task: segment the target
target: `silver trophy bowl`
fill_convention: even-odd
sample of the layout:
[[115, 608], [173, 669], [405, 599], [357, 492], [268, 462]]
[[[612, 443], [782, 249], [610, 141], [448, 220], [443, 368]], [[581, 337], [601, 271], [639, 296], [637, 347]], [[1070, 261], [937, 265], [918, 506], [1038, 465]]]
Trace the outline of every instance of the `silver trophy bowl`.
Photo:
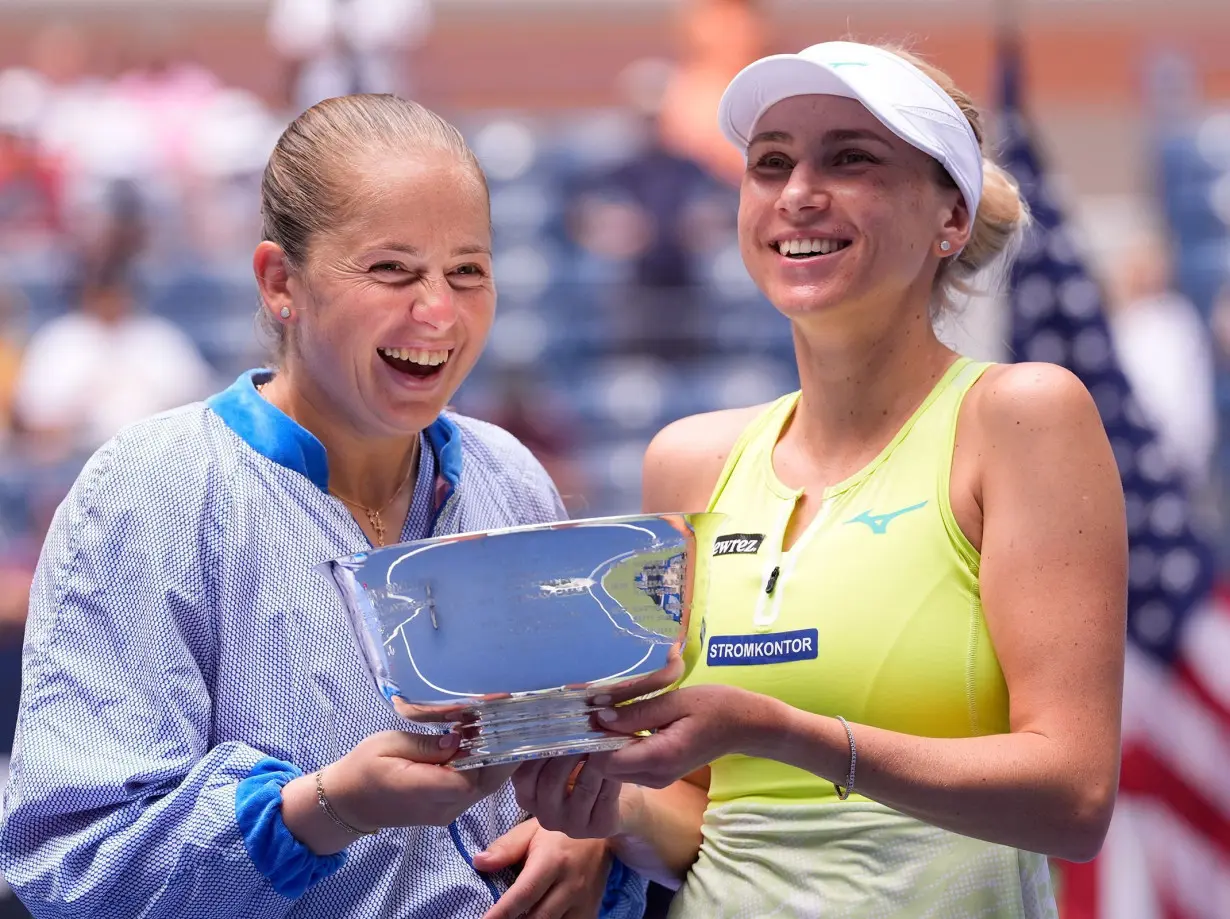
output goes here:
[[595, 724], [593, 699], [606, 695], [611, 705], [667, 690], [683, 675], [682, 652], [698, 587], [697, 553], [712, 543], [712, 528], [722, 514], [645, 515], [586, 519], [437, 538], [394, 545], [326, 562], [319, 568], [341, 595], [358, 649], [379, 692], [401, 716], [416, 723], [455, 723], [463, 740], [452, 765], [460, 769], [618, 748], [630, 738], [603, 731]]

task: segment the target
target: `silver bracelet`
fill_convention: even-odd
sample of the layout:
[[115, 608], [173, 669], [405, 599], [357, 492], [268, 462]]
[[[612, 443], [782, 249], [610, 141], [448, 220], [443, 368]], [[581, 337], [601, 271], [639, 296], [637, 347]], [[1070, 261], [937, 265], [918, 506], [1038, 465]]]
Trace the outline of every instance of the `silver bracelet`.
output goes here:
[[322, 770], [315, 772], [315, 785], [317, 796], [318, 806], [332, 821], [352, 835], [361, 837], [375, 835], [380, 831], [363, 831], [354, 827], [340, 817], [332, 807], [325, 794], [322, 782]]
[[843, 801], [847, 799], [853, 790], [855, 784], [857, 755], [855, 740], [851, 729], [845, 718], [837, 715], [836, 718], [845, 729], [849, 744], [850, 754], [849, 768], [845, 790], [834, 782], [834, 787], [837, 793], [838, 799]]

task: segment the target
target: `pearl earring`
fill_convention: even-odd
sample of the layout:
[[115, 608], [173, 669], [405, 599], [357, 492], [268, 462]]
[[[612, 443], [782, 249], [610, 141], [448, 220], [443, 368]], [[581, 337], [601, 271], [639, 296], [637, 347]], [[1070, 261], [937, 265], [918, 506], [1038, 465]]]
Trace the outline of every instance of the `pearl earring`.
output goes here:
[[940, 242], [940, 250], [943, 252], [948, 252], [951, 248], [951, 244], [948, 240], [944, 240]]
[[289, 307], [283, 306], [280, 311], [280, 314], [283, 319], [288, 319], [291, 315], [291, 311]]

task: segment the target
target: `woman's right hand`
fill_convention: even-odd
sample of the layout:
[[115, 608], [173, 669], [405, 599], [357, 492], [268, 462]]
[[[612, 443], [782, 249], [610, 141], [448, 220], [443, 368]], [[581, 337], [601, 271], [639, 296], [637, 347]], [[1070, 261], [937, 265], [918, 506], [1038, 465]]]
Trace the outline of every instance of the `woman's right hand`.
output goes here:
[[[321, 783], [330, 806], [338, 817], [360, 832], [398, 826], [446, 826], [462, 813], [497, 789], [515, 772], [516, 764], [459, 771], [445, 765], [457, 752], [459, 737], [455, 734], [430, 734], [390, 731], [368, 737], [347, 754], [321, 771]], [[333, 821], [318, 805], [314, 773], [293, 780], [283, 788], [283, 818], [292, 834], [320, 856], [340, 851], [357, 838]]]
[[535, 817], [545, 829], [564, 833], [575, 839], [606, 838], [622, 833], [631, 802], [641, 790], [604, 777], [598, 765], [604, 754], [554, 757], [530, 761], [520, 764], [512, 779], [518, 802], [522, 808]]

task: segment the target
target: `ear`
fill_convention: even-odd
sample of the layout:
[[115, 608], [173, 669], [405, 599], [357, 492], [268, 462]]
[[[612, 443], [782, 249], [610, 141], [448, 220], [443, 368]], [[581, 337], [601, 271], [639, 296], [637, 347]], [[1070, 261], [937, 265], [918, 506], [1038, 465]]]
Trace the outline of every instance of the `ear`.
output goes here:
[[253, 269], [263, 305], [275, 320], [282, 321], [282, 309], [293, 310], [292, 296], [290, 289], [292, 278], [291, 266], [283, 250], [275, 243], [263, 240], [256, 248], [253, 258]]
[[973, 220], [965, 201], [964, 197], [959, 190], [952, 189], [950, 201], [945, 203], [944, 219], [939, 239], [950, 243], [951, 247], [948, 254], [954, 254], [960, 252], [968, 242], [973, 230]]

